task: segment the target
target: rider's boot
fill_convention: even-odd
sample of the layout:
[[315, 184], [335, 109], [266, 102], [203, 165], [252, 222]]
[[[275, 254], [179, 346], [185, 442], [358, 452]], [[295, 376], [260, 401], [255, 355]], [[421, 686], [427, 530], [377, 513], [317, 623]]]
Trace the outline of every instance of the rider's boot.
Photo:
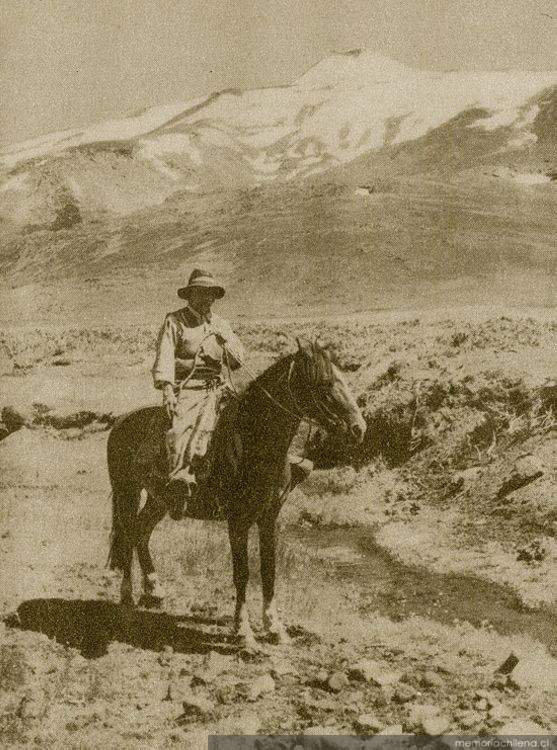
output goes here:
[[166, 500], [170, 517], [174, 520], [180, 520], [184, 515], [188, 499], [192, 498], [196, 491], [197, 485], [194, 475], [187, 469], [182, 469], [173, 473], [166, 487]]
[[308, 478], [313, 470], [314, 466], [313, 462], [309, 459], [289, 454], [288, 459], [290, 465], [291, 475], [291, 487], [293, 488]]

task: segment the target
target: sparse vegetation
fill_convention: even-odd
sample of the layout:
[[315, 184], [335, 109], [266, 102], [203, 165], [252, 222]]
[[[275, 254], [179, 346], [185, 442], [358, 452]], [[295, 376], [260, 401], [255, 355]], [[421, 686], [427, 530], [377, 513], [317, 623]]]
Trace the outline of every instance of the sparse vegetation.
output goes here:
[[[520, 609], [551, 602], [551, 572], [556, 556], [557, 513], [554, 506], [557, 393], [547, 355], [555, 344], [556, 326], [529, 320], [496, 319], [481, 323], [425, 323], [415, 319], [396, 323], [341, 322], [245, 323], [238, 327], [250, 353], [249, 369], [258, 371], [296, 347], [296, 335], [326, 342], [358, 397], [369, 427], [364, 445], [358, 449], [315, 433], [308, 448], [319, 468], [293, 492], [281, 519], [278, 599], [293, 638], [293, 646], [252, 660], [232, 655], [225, 673], [212, 679], [210, 668], [230, 646], [225, 636], [234, 600], [225, 525], [165, 521], [154, 535], [154, 552], [169, 595], [166, 614], [139, 612], [126, 621], [116, 615], [117, 581], [102, 568], [109, 526], [103, 433], [121, 409], [136, 406], [138, 380], [147, 381], [156, 327], [127, 326], [3, 332], [0, 337], [21, 369], [4, 375], [3, 433], [2, 520], [9, 531], [0, 535], [0, 558], [17, 582], [15, 550], [25, 541], [32, 567], [24, 574], [36, 593], [25, 602], [30, 614], [23, 630], [5, 628], [0, 670], [12, 687], [0, 687], [3, 711], [0, 732], [5, 745], [102, 745], [117, 734], [122, 748], [156, 740], [162, 748], [187, 741], [189, 731], [225, 731], [255, 708], [264, 720], [233, 731], [288, 731], [297, 733], [329, 720], [337, 731], [360, 731], [359, 714], [371, 707], [383, 725], [397, 721], [410, 731], [412, 706], [423, 691], [446, 712], [452, 731], [465, 731], [466, 711], [475, 712], [474, 689], [489, 689], [517, 715], [536, 715], [545, 730], [554, 729], [544, 687], [523, 689], [505, 678], [492, 687], [494, 671], [513, 648], [529, 659], [532, 642], [550, 665], [542, 645], [525, 636], [501, 636], [528, 628], [549, 643], [551, 612], [525, 613]], [[62, 377], [77, 378], [87, 397], [80, 408], [51, 403], [33, 391], [28, 405], [21, 404], [21, 385], [59, 383]], [[365, 657], [406, 675], [393, 693], [354, 679], [352, 665]], [[260, 608], [256, 538], [252, 538], [249, 552], [253, 578], [249, 594], [254, 617]], [[181, 703], [193, 693], [211, 704], [206, 716], [189, 716]], [[3, 612], [18, 606], [26, 594], [16, 583], [5, 587]], [[250, 700], [253, 682], [272, 673], [275, 691]], [[473, 730], [493, 731], [502, 726], [485, 710]], [[214, 655], [194, 653], [199, 639], [207, 638]], [[340, 674], [340, 692], [329, 698], [331, 676]], [[460, 599], [450, 573], [469, 587]], [[60, 356], [73, 362], [61, 372], [54, 362]], [[302, 430], [297, 443], [303, 450], [309, 432]], [[41, 601], [49, 602], [50, 616], [41, 615]], [[434, 663], [435, 678], [424, 676]]]

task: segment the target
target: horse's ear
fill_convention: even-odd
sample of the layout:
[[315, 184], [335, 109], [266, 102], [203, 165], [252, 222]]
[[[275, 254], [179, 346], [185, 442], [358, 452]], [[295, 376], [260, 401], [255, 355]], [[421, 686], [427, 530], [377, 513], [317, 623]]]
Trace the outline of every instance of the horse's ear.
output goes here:
[[334, 347], [333, 343], [329, 340], [325, 340], [321, 338], [316, 337], [314, 341], [314, 347], [315, 351], [323, 355], [327, 360], [333, 361], [334, 355]]
[[296, 341], [298, 346], [298, 352], [302, 353], [307, 355], [307, 354], [311, 352], [311, 344], [310, 342], [299, 337], [296, 337]]

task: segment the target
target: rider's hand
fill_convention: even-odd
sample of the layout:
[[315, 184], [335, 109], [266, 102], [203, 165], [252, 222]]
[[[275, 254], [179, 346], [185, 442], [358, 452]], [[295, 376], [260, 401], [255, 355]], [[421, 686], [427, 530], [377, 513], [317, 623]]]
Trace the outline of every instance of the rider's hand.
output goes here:
[[205, 364], [210, 367], [222, 363], [223, 349], [225, 341], [225, 337], [219, 327], [216, 326], [202, 344], [202, 359]]
[[177, 398], [175, 394], [174, 389], [172, 385], [167, 383], [163, 388], [163, 407], [165, 408], [168, 415], [169, 419], [172, 419], [176, 412]]
[[214, 357], [209, 354], [202, 354], [201, 361], [204, 366], [211, 368], [220, 367], [221, 363], [221, 358]]
[[213, 324], [214, 328], [213, 332], [217, 343], [220, 346], [224, 346], [227, 341], [227, 336], [225, 331], [218, 325]]

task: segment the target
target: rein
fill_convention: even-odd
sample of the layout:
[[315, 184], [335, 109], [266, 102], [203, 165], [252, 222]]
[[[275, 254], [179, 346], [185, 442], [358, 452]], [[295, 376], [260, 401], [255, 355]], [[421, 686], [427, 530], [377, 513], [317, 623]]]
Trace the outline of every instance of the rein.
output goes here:
[[[202, 338], [194, 354], [192, 370], [184, 380], [180, 381], [178, 388], [178, 396], [183, 389], [190, 380], [194, 374], [197, 366], [197, 358], [201, 351], [203, 343], [210, 337], [216, 334], [213, 332], [209, 332]], [[228, 366], [228, 359], [227, 364]]]
[[[324, 426], [318, 421], [304, 415], [292, 391], [291, 382], [294, 365], [294, 360], [290, 364], [287, 379], [287, 389], [291, 400], [296, 410], [290, 409], [282, 404], [265, 388], [258, 381], [258, 377], [244, 362], [243, 366], [247, 372], [252, 378], [252, 383], [275, 405], [284, 412], [295, 419], [306, 423], [312, 427], [323, 428]], [[335, 414], [316, 398], [312, 388], [308, 387], [311, 398], [318, 412], [323, 414], [325, 421], [335, 424], [339, 422]], [[196, 350], [194, 357], [194, 363], [191, 371], [185, 379], [180, 382], [178, 392], [180, 393], [195, 373], [198, 356], [206, 339], [216, 334], [214, 332], [210, 332], [203, 337]], [[232, 370], [229, 359], [227, 347], [224, 343], [222, 346], [229, 379], [233, 391], [238, 398], [240, 396], [236, 387], [232, 375]]]
[[[324, 427], [317, 421], [305, 416], [302, 412], [291, 390], [291, 379], [294, 363], [292, 360], [289, 368], [287, 380], [287, 384], [288, 392], [293, 403], [298, 410], [297, 412], [289, 409], [282, 404], [265, 388], [258, 382], [258, 377], [244, 362], [243, 366], [248, 374], [252, 377], [252, 384], [256, 386], [271, 402], [280, 408], [284, 412], [300, 421], [306, 422], [311, 426], [322, 428]], [[226, 348], [224, 345], [223, 349], [225, 354], [227, 367], [230, 381], [237, 396], [239, 395], [237, 390], [234, 385], [231, 374], [231, 370], [228, 359]], [[315, 402], [315, 398], [312, 392], [312, 396]], [[324, 409], [319, 409], [324, 413]], [[318, 402], [315, 403], [319, 406]]]
[[[252, 384], [255, 384], [264, 395], [274, 404], [289, 415], [294, 417], [298, 420], [305, 422], [309, 425], [308, 433], [305, 442], [305, 448], [304, 453], [306, 453], [311, 440], [313, 427], [321, 428], [323, 426], [316, 421], [304, 416], [299, 409], [299, 413], [290, 410], [282, 404], [266, 389], [258, 382], [258, 377], [244, 362], [243, 366], [252, 378]], [[234, 383], [226, 346], [223, 344], [223, 351], [229, 379], [230, 383], [235, 394], [238, 399], [241, 398]], [[294, 365], [293, 360], [290, 364], [287, 379], [287, 386], [289, 394], [295, 406], [299, 407], [291, 389], [291, 378]], [[290, 489], [288, 485], [279, 497], [279, 502], [281, 502]], [[300, 464], [305, 460], [302, 454], [295, 462], [290, 459], [290, 463]], [[282, 380], [284, 376], [281, 377], [278, 382]]]

